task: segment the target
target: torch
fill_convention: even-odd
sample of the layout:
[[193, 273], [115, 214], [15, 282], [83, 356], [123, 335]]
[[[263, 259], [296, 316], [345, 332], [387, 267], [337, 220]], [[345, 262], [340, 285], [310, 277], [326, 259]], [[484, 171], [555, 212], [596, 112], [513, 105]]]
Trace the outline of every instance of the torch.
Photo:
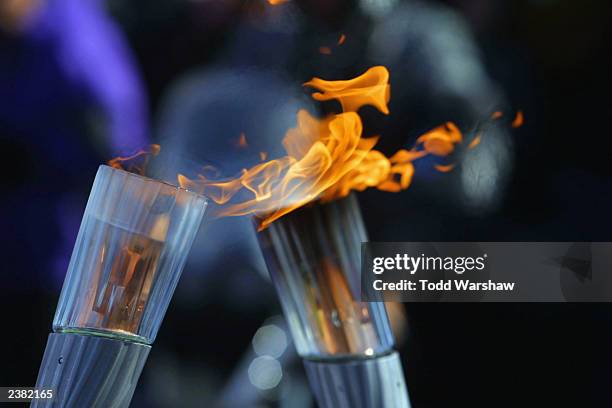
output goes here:
[[[413, 161], [429, 156], [447, 157], [463, 139], [462, 131], [453, 123], [447, 122], [418, 137], [412, 149], [401, 149], [389, 157], [374, 148], [379, 137], [363, 137], [363, 123], [358, 111], [362, 106], [370, 105], [387, 115], [390, 95], [389, 72], [384, 66], [375, 66], [353, 79], [337, 81], [314, 78], [303, 84], [316, 90], [311, 96], [318, 101], [338, 100], [343, 112], [318, 118], [303, 109], [297, 111], [295, 127], [288, 130], [282, 143], [287, 155], [253, 165], [234, 178], [218, 180], [200, 174], [195, 181], [179, 174], [179, 185], [199, 189], [219, 205], [218, 216], [256, 215], [258, 239], [299, 354], [303, 358], [311, 387], [321, 407], [409, 407], [409, 402], [399, 356], [393, 349], [394, 341], [383, 302], [361, 302], [360, 269], [361, 245], [367, 238], [359, 208], [351, 192], [374, 188], [389, 192], [400, 192], [410, 186], [415, 169]], [[439, 171], [451, 171], [452, 165], [436, 165]]]
[[[93, 407], [128, 407], [138, 380], [183, 268], [189, 250], [201, 222], [206, 205], [205, 198], [182, 188], [107, 166], [100, 166], [93, 185], [74, 248], [53, 322], [53, 332], [49, 336], [36, 384], [36, 388], [55, 389], [53, 402], [58, 406]], [[36, 401], [32, 406], [40, 406]]]
[[258, 233], [258, 238], [298, 352], [303, 359], [312, 391], [321, 407], [370, 407], [410, 407], [399, 355], [393, 350], [394, 340], [383, 302], [360, 302], [360, 262], [361, 244], [367, 240], [366, 232], [357, 202], [353, 194], [343, 199], [323, 204], [318, 203], [300, 208], [275, 221]]

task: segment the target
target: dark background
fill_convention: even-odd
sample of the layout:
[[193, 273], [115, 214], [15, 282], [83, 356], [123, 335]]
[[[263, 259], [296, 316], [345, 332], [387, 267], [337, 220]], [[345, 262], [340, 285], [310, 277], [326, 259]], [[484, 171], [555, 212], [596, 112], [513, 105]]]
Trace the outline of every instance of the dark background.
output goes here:
[[[462, 207], [460, 195], [447, 185], [458, 182], [454, 175], [416, 178], [413, 188], [396, 196], [369, 190], [359, 196], [371, 241], [612, 241], [612, 149], [609, 142], [610, 94], [610, 2], [593, 0], [431, 1], [420, 3], [432, 8], [455, 11], [471, 31], [478, 58], [495, 87], [487, 109], [462, 95], [438, 98], [426, 88], [412, 97], [403, 95], [401, 87], [422, 83], [417, 73], [420, 62], [432, 65], [434, 77], [437, 60], [412, 58], [411, 50], [427, 43], [419, 35], [406, 40], [406, 63], [387, 64], [362, 47], [374, 30], [372, 18], [356, 11], [355, 1], [297, 1], [301, 19], [290, 34], [277, 35], [253, 23], [268, 5], [241, 1], [209, 2], [129, 0], [109, 2], [108, 8], [134, 58], [134, 66], [143, 81], [150, 116], [148, 138], [157, 141], [168, 91], [179, 78], [198, 69], [223, 66], [254, 66], [283, 72], [299, 93], [299, 84], [313, 76], [348, 78], [375, 64], [389, 65], [391, 76], [391, 118], [379, 119], [374, 112], [365, 111], [366, 129], [383, 129], [382, 147], [390, 152], [413, 141], [415, 136], [449, 118], [469, 128], [500, 107], [511, 117], [518, 108], [525, 112], [525, 126], [515, 130], [505, 127], [497, 132], [512, 141], [509, 155], [512, 169], [495, 203]], [[400, 347], [412, 402], [415, 407], [476, 406], [610, 406], [609, 375], [612, 359], [612, 308], [607, 304], [406, 304], [408, 332]], [[67, 258], [76, 234], [75, 220], [63, 221], [51, 207], [61, 203], [60, 194], [69, 193], [77, 227], [95, 168], [115, 152], [110, 148], [84, 146], [79, 161], [45, 159], [36, 142], [47, 130], [20, 128], [4, 114], [0, 119], [2, 239], [2, 263], [0, 385], [30, 386], [34, 383], [64, 276], [55, 268], [57, 255]], [[247, 268], [237, 277], [217, 266], [207, 273], [206, 287], [192, 289], [202, 271], [188, 266], [162, 326], [135, 397], [134, 406], [169, 406], [169, 401], [188, 403], [180, 394], [160, 402], [152, 388], [164, 386], [193, 393], [218, 393], [248, 348], [251, 337], [266, 318], [280, 312], [269, 283]], [[316, 49], [339, 32], [347, 33], [347, 43], [331, 56], [321, 56]], [[252, 297], [219, 294], [228, 286], [227, 278], [238, 285], [258, 287]], [[0, 39], [3, 54], [22, 46], [15, 34], [3, 33]], [[430, 34], [446, 31], [448, 20], [434, 16], [428, 25]], [[289, 398], [264, 399], [263, 406], [292, 406]], [[14, 58], [0, 59], [1, 75], [5, 75]], [[69, 147], [72, 139], [59, 135], [55, 142]], [[13, 101], [4, 99], [0, 108], [8, 112]], [[23, 93], [37, 94], [41, 90], [24, 87]], [[191, 385], [171, 385], [192, 377]], [[450, 62], [450, 69], [460, 69], [462, 64]], [[66, 121], [77, 122], [81, 111]], [[68, 245], [58, 244], [63, 233]], [[10, 87], [10, 75], [1, 78]]]

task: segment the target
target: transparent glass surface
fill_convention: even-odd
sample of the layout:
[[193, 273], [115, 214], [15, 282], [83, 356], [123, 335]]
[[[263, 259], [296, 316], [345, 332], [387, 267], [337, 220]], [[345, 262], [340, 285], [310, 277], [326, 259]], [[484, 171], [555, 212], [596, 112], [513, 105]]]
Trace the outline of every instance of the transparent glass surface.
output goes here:
[[344, 199], [324, 204], [316, 204], [299, 209], [274, 222], [266, 229], [257, 234], [272, 278], [299, 354], [304, 357], [321, 358], [371, 357], [389, 352], [393, 346], [393, 338], [383, 302], [360, 302], [360, 265], [361, 243], [367, 240], [363, 222], [356, 199], [351, 195]]
[[150, 344], [154, 340], [180, 276], [193, 240], [201, 222], [207, 202], [204, 197], [172, 185], [106, 166], [100, 166], [93, 185], [72, 255], [53, 324], [54, 331], [73, 332], [88, 332], [106, 336], [126, 338]]

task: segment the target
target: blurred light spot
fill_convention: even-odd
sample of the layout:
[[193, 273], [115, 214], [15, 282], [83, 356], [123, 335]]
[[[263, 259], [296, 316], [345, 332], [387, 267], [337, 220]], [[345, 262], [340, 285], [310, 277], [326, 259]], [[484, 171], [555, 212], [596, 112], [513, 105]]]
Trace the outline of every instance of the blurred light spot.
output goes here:
[[333, 323], [335, 327], [341, 327], [342, 325], [342, 323], [339, 317], [338, 311], [334, 309], [331, 313], [330, 318], [331, 316], [332, 323]]
[[276, 358], [280, 357], [286, 349], [288, 344], [287, 336], [284, 330], [273, 324], [269, 325], [265, 325], [258, 329], [253, 338], [252, 343], [255, 353], [260, 356], [270, 356]]
[[372, 356], [374, 354], [374, 350], [371, 348], [367, 348], [364, 353], [368, 356]]
[[261, 356], [254, 359], [251, 363], [248, 369], [248, 376], [251, 383], [257, 388], [262, 390], [266, 390], [274, 388], [280, 383], [283, 375], [281, 366], [279, 362], [273, 358], [268, 356]]
[[398, 2], [398, 0], [360, 0], [360, 5], [361, 9], [367, 13], [376, 17], [381, 17], [393, 9], [393, 8]]

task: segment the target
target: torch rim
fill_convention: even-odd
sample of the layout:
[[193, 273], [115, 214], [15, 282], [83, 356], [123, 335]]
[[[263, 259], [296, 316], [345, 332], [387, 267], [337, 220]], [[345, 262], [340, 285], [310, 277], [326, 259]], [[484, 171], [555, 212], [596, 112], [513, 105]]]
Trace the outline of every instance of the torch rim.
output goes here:
[[112, 171], [120, 172], [125, 173], [130, 176], [132, 176], [148, 181], [155, 182], [166, 185], [171, 187], [202, 198], [206, 201], [204, 202], [208, 204], [209, 198], [203, 194], [199, 193], [163, 180], [158, 179], [142, 175], [135, 173], [122, 169], [110, 166], [106, 164], [101, 164], [98, 168], [106, 168]]

